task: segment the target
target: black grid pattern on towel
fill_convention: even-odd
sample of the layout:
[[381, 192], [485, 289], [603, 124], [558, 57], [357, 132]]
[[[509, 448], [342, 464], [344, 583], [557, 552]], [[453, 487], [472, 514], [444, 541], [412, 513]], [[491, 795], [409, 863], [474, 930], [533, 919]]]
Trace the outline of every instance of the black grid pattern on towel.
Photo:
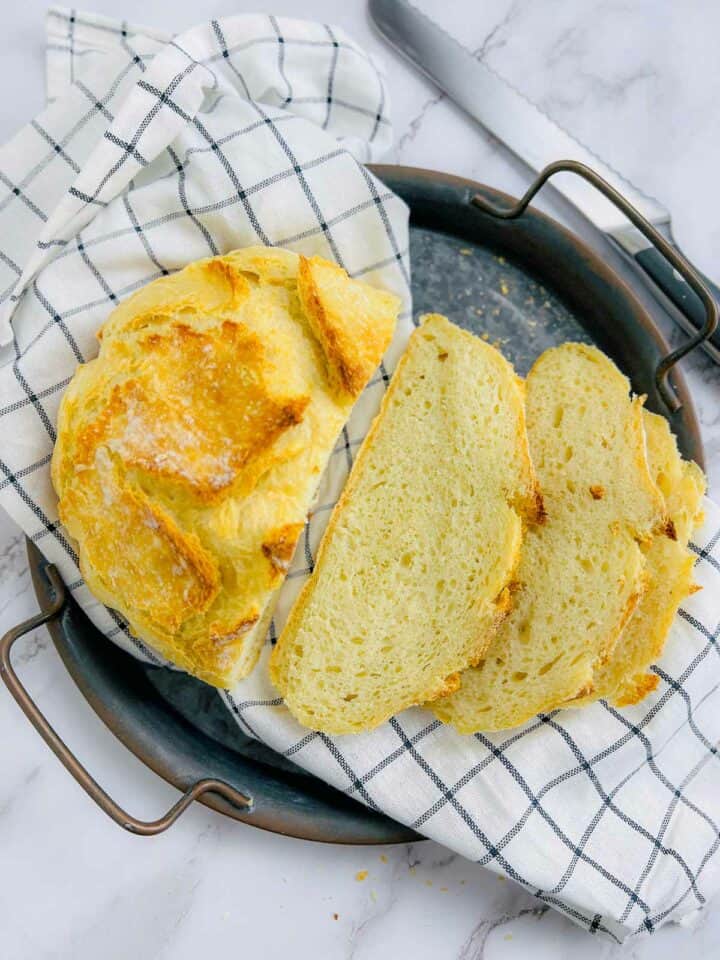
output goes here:
[[[423, 722], [406, 730], [406, 713], [395, 717], [385, 727], [394, 733], [396, 744], [366, 769], [343, 762], [343, 779], [330, 778], [334, 785], [375, 809], [391, 783], [400, 783], [408, 774], [408, 760], [419, 776], [429, 781], [436, 799], [407, 824], [423, 833], [431, 820], [449, 811], [484, 851], [476, 860], [484, 866], [494, 865], [504, 874], [529, 889], [535, 896], [582, 924], [592, 933], [601, 932], [619, 941], [613, 922], [599, 914], [584, 913], [562, 898], [580, 863], [596, 878], [592, 882], [610, 884], [623, 895], [627, 904], [616, 920], [624, 924], [633, 916], [635, 931], [652, 931], [681, 903], [704, 906], [703, 875], [720, 846], [720, 818], [715, 808], [705, 809], [692, 798], [692, 785], [708, 764], [717, 764], [717, 743], [703, 729], [700, 709], [720, 685], [720, 679], [694, 701], [688, 682], [706, 660], [719, 658], [720, 622], [712, 630], [682, 609], [679, 616], [691, 627], [699, 642], [684, 667], [673, 677], [661, 667], [652, 668], [661, 679], [659, 695], [649, 701], [641, 720], [631, 720], [604, 701], [592, 708], [603, 713], [603, 722], [614, 735], [603, 737], [603, 748], [593, 753], [572, 738], [561, 710], [539, 717], [518, 730], [499, 735], [475, 734], [477, 761], [452, 783], [442, 779], [425, 749], [435, 736], [447, 736], [447, 729], [425, 713]], [[525, 801], [513, 806], [513, 827], [500, 836], [489, 835], [480, 815], [462, 801], [463, 790], [498, 764], [503, 767]], [[523, 873], [523, 851], [516, 838], [535, 829], [539, 818], [552, 833], [565, 856], [557, 861], [557, 883], [547, 890], [534, 887]], [[568, 755], [569, 762], [543, 785], [530, 785], [510, 757], [513, 746], [541, 731]], [[653, 722], [673, 703], [683, 702], [686, 717], [681, 736], [692, 738], [698, 746], [697, 759], [679, 774], [665, 760], [664, 744], [652, 743]], [[585, 822], [569, 834], [562, 816], [547, 803], [558, 787], [574, 780], [590, 787], [596, 803], [588, 806]], [[645, 851], [635, 875], [618, 876], [607, 869], [600, 856], [588, 853], [589, 840], [605, 829], [606, 842], [639, 846]], [[662, 813], [654, 830], [623, 808], [623, 790], [642, 771], [648, 778], [648, 788], [655, 782]], [[643, 896], [643, 888], [653, 868], [665, 857], [675, 863], [682, 878], [670, 905], [655, 913]], [[668, 838], [677, 807], [684, 807], [705, 840], [701, 849], [693, 851], [692, 860]], [[345, 741], [306, 731], [284, 750], [284, 756], [301, 761], [303, 753], [320, 745], [335, 758]], [[701, 546], [690, 544], [698, 559], [696, 564], [714, 575], [714, 588], [720, 592], [720, 527]], [[225, 694], [234, 714], [248, 731], [256, 709], [284, 709], [281, 698], [260, 702]], [[619, 780], [606, 788], [608, 761], [617, 753], [639, 747], [637, 763]]]
[[[53, 54], [68, 56], [73, 86], [68, 95], [86, 106], [64, 125], [56, 103], [23, 132], [23, 144], [32, 157], [21, 180], [5, 173], [0, 153], [0, 213], [7, 223], [23, 220], [18, 235], [34, 237], [33, 248], [47, 255], [51, 270], [75, 270], [80, 262], [91, 282], [82, 281], [83, 297], [48, 293], [45, 272], [19, 282], [31, 249], [17, 250], [17, 238], [8, 233], [0, 243], [0, 293], [22, 313], [23, 301], [34, 300], [34, 324], [15, 323], [14, 358], [5, 373], [12, 383], [0, 396], [0, 421], [6, 429], [21, 433], [41, 428], [50, 444], [54, 443], [57, 403], [70, 377], [37, 372], [40, 355], [56, 356], [58, 369], [71, 370], [86, 359], [93, 340], [75, 334], [76, 322], [89, 314], [106, 314], [122, 298], [172, 270], [155, 239], [177, 224], [192, 222], [204, 244], [199, 256], [215, 255], [229, 248], [213, 231], [214, 215], [234, 216], [234, 207], [243, 210], [256, 236], [247, 241], [288, 247], [309, 240], [359, 277], [392, 264], [408, 297], [407, 241], [399, 242], [385, 206], [397, 201], [342, 149], [342, 136], [324, 150], [307, 149], [299, 115], [293, 112], [292, 78], [303, 75], [294, 61], [309, 51], [327, 57], [327, 95], [316, 101], [322, 115], [320, 126], [328, 130], [334, 106], [350, 114], [358, 140], [374, 141], [380, 125], [389, 126], [382, 82], [364, 53], [333, 27], [267, 17], [256, 17], [251, 37], [239, 18], [211, 22], [203, 30], [212, 39], [203, 59], [188, 52], [181, 36], [169, 42], [178, 55], [177, 72], [161, 87], [147, 79], [152, 57], [135, 52], [135, 30], [58, 8], [53, 13], [55, 32], [64, 28], [68, 44], [53, 45]], [[114, 199], [113, 181], [126, 165], [139, 173], [151, 164], [143, 145], [168, 112], [182, 119], [192, 135], [170, 145], [154, 165], [176, 183], [176, 200], [155, 216], [142, 215], [133, 178], [117, 198], [113, 230], [95, 230], [92, 223], [70, 236], [41, 234], [64, 191], [82, 207], [104, 208]], [[48, 553], [48, 540], [76, 565], [77, 558], [54, 512], [40, 503], [35, 486], [48, 471], [49, 452], [28, 462], [0, 457], [0, 496], [12, 490], [27, 512], [24, 524], [34, 542]], [[179, 94], [188, 77], [199, 68], [214, 80], [207, 87], [210, 95], [221, 75], [249, 99], [243, 101], [255, 118], [234, 129], [213, 129], [213, 109], [190, 115]], [[285, 93], [275, 105], [257, 104], [242, 73], [244, 56], [259, 50], [277, 62]], [[271, 175], [246, 182], [236, 171], [237, 152], [246, 143], [269, 132], [285, 162]], [[290, 180], [296, 184], [305, 207], [303, 229], [286, 234], [275, 224], [270, 235], [259, 213]], [[336, 240], [336, 232], [372, 215], [385, 241], [375, 249], [386, 252], [377, 262], [347, 262], [348, 241]], [[116, 42], [105, 71], [82, 72], [75, 41], [82, 28], [108, 33]], [[148, 267], [133, 281], [119, 285], [103, 270], [109, 250], [136, 241], [141, 245]], [[376, 92], [355, 103], [333, 100], [342, 57], [360, 60]], [[86, 168], [89, 130], [116, 151], [112, 162], [96, 176], [92, 190], [77, 186]], [[218, 186], [201, 202], [188, 196], [188, 168], [199, 161], [216, 167], [209, 174]], [[145, 96], [131, 131], [118, 134], [116, 119], [133, 85]], [[160, 662], [154, 653], [129, 633], [122, 618], [108, 610], [107, 634], [123, 639], [151, 662]], [[354, 178], [346, 190], [318, 198], [314, 188], [325, 169]], [[69, 579], [80, 602], [88, 594], [78, 572]], [[368, 389], [382, 392], [388, 380], [386, 375], [376, 377]], [[347, 459], [348, 441], [336, 448], [332, 456]], [[312, 98], [303, 97], [305, 115], [316, 106]], [[49, 183], [53, 186], [45, 204], [38, 200]], [[302, 145], [303, 157], [296, 156], [296, 142]], [[28, 130], [37, 138], [28, 148]]]

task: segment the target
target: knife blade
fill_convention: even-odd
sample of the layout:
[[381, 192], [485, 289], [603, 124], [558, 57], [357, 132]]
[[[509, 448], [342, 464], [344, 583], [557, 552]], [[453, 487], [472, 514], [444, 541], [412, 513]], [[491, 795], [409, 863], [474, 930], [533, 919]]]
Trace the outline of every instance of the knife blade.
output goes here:
[[[564, 130], [538, 107], [421, 11], [405, 0], [369, 0], [369, 12], [383, 37], [472, 117], [502, 142], [521, 160], [536, 172], [560, 158], [576, 160], [592, 168], [620, 192], [648, 220], [673, 243], [670, 214], [662, 204], [642, 192]], [[611, 202], [585, 182], [570, 175], [562, 175], [553, 180], [553, 186], [596, 227], [637, 264], [652, 281], [651, 288], [666, 308], [669, 301], [676, 309], [670, 313], [688, 332], [695, 333], [704, 325], [705, 311], [699, 298], [650, 243]], [[720, 364], [720, 328], [705, 346], [712, 357]], [[703, 276], [716, 300], [720, 300], [720, 289]]]

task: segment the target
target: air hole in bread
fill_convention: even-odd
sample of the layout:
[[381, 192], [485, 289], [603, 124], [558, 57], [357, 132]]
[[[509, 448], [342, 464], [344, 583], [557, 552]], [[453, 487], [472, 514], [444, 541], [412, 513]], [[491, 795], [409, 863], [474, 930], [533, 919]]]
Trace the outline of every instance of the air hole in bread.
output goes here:
[[538, 676], [543, 676], [547, 674], [558, 662], [561, 658], [563, 654], [559, 654], [555, 659], [544, 664], [538, 671]]

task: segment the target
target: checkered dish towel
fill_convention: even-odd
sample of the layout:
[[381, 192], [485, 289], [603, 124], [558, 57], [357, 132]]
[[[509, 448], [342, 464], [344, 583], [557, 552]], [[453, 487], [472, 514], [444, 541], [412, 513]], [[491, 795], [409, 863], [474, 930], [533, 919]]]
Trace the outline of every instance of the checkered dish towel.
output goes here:
[[[96, 354], [95, 332], [119, 299], [188, 261], [252, 243], [277, 244], [334, 258], [355, 275], [398, 292], [405, 303], [397, 338], [380, 373], [363, 394], [323, 477], [318, 504], [294, 560], [270, 634], [276, 636], [312, 563], [323, 529], [411, 326], [407, 213], [403, 204], [360, 165], [384, 152], [392, 142], [383, 83], [373, 63], [339, 28], [266, 16], [238, 16], [202, 25], [174, 38], [100, 18], [54, 10], [49, 13], [48, 75], [50, 106], [0, 151], [0, 288], [12, 362], [0, 370], [0, 503], [57, 566], [76, 599], [105, 633], [136, 656], [159, 659], [126, 632], [123, 621], [89, 596], [58, 518], [48, 472], [59, 400], [78, 363]], [[242, 728], [329, 783], [498, 873], [509, 876], [588, 929], [621, 939], [697, 910], [717, 888], [720, 836], [720, 770], [715, 749], [720, 730], [718, 625], [720, 510], [707, 502], [707, 525], [696, 536], [697, 580], [705, 589], [686, 601], [659, 667], [660, 687], [643, 704], [620, 712], [602, 703], [581, 711], [552, 712], [512, 732], [463, 738], [419, 708], [406, 711], [370, 734], [333, 738], [304, 730], [293, 721], [267, 679], [268, 643], [255, 673], [223, 698]]]

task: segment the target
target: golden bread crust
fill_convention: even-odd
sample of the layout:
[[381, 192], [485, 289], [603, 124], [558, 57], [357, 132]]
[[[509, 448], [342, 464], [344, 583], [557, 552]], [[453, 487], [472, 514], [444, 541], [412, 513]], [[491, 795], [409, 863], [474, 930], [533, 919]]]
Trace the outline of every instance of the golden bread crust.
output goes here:
[[325, 360], [325, 348], [305, 314], [299, 292], [301, 258], [289, 251], [255, 247], [196, 263], [148, 285], [115, 309], [101, 330], [99, 358], [79, 367], [61, 402], [51, 476], [59, 498], [59, 515], [78, 548], [82, 573], [95, 596], [127, 617], [132, 631], [177, 665], [216, 686], [228, 686], [251, 670], [260, 651], [275, 592], [286, 575], [319, 478], [356, 397], [379, 362], [393, 331], [399, 300], [349, 279], [342, 269], [314, 257], [310, 274], [332, 275], [332, 309], [341, 311], [344, 337], [357, 330], [363, 361], [354, 367], [353, 392], [339, 392]]
[[660, 679], [658, 675], [647, 673], [648, 674], [637, 675], [626, 683], [614, 700], [614, 705], [620, 707], [625, 707], [635, 705], [640, 702], [657, 688]]
[[70, 488], [60, 503], [60, 518], [81, 547], [82, 569], [90, 585], [94, 583], [108, 596], [116, 591], [122, 593], [128, 604], [145, 613], [152, 610], [152, 617], [160, 629], [170, 631], [176, 630], [188, 612], [202, 614], [210, 605], [220, 589], [218, 566], [194, 533], [182, 530], [167, 511], [137, 488], [123, 486], [114, 465], [100, 456], [97, 469], [87, 471], [82, 484]]
[[138, 338], [136, 345], [144, 359], [132, 378], [114, 386], [103, 413], [83, 430], [77, 440], [76, 464], [89, 466], [99, 445], [107, 445], [127, 466], [184, 488], [187, 493], [205, 503], [222, 496], [232, 487], [234, 494], [247, 494], [277, 457], [275, 442], [282, 433], [300, 422], [310, 399], [309, 395], [275, 395], [272, 386], [272, 370], [266, 366], [262, 342], [243, 325], [226, 320], [208, 332], [197, 332], [185, 324], [168, 320], [161, 333], [155, 332]]
[[[303, 308], [313, 330], [323, 349], [331, 376], [338, 389], [353, 397], [357, 397], [378, 365], [375, 357], [383, 354], [390, 343], [394, 324], [387, 322], [389, 304], [392, 300], [392, 295], [356, 281], [348, 281], [347, 276], [341, 268], [317, 257], [307, 259], [301, 256], [298, 280], [298, 291]], [[379, 317], [385, 317], [385, 323], [378, 323]]]

